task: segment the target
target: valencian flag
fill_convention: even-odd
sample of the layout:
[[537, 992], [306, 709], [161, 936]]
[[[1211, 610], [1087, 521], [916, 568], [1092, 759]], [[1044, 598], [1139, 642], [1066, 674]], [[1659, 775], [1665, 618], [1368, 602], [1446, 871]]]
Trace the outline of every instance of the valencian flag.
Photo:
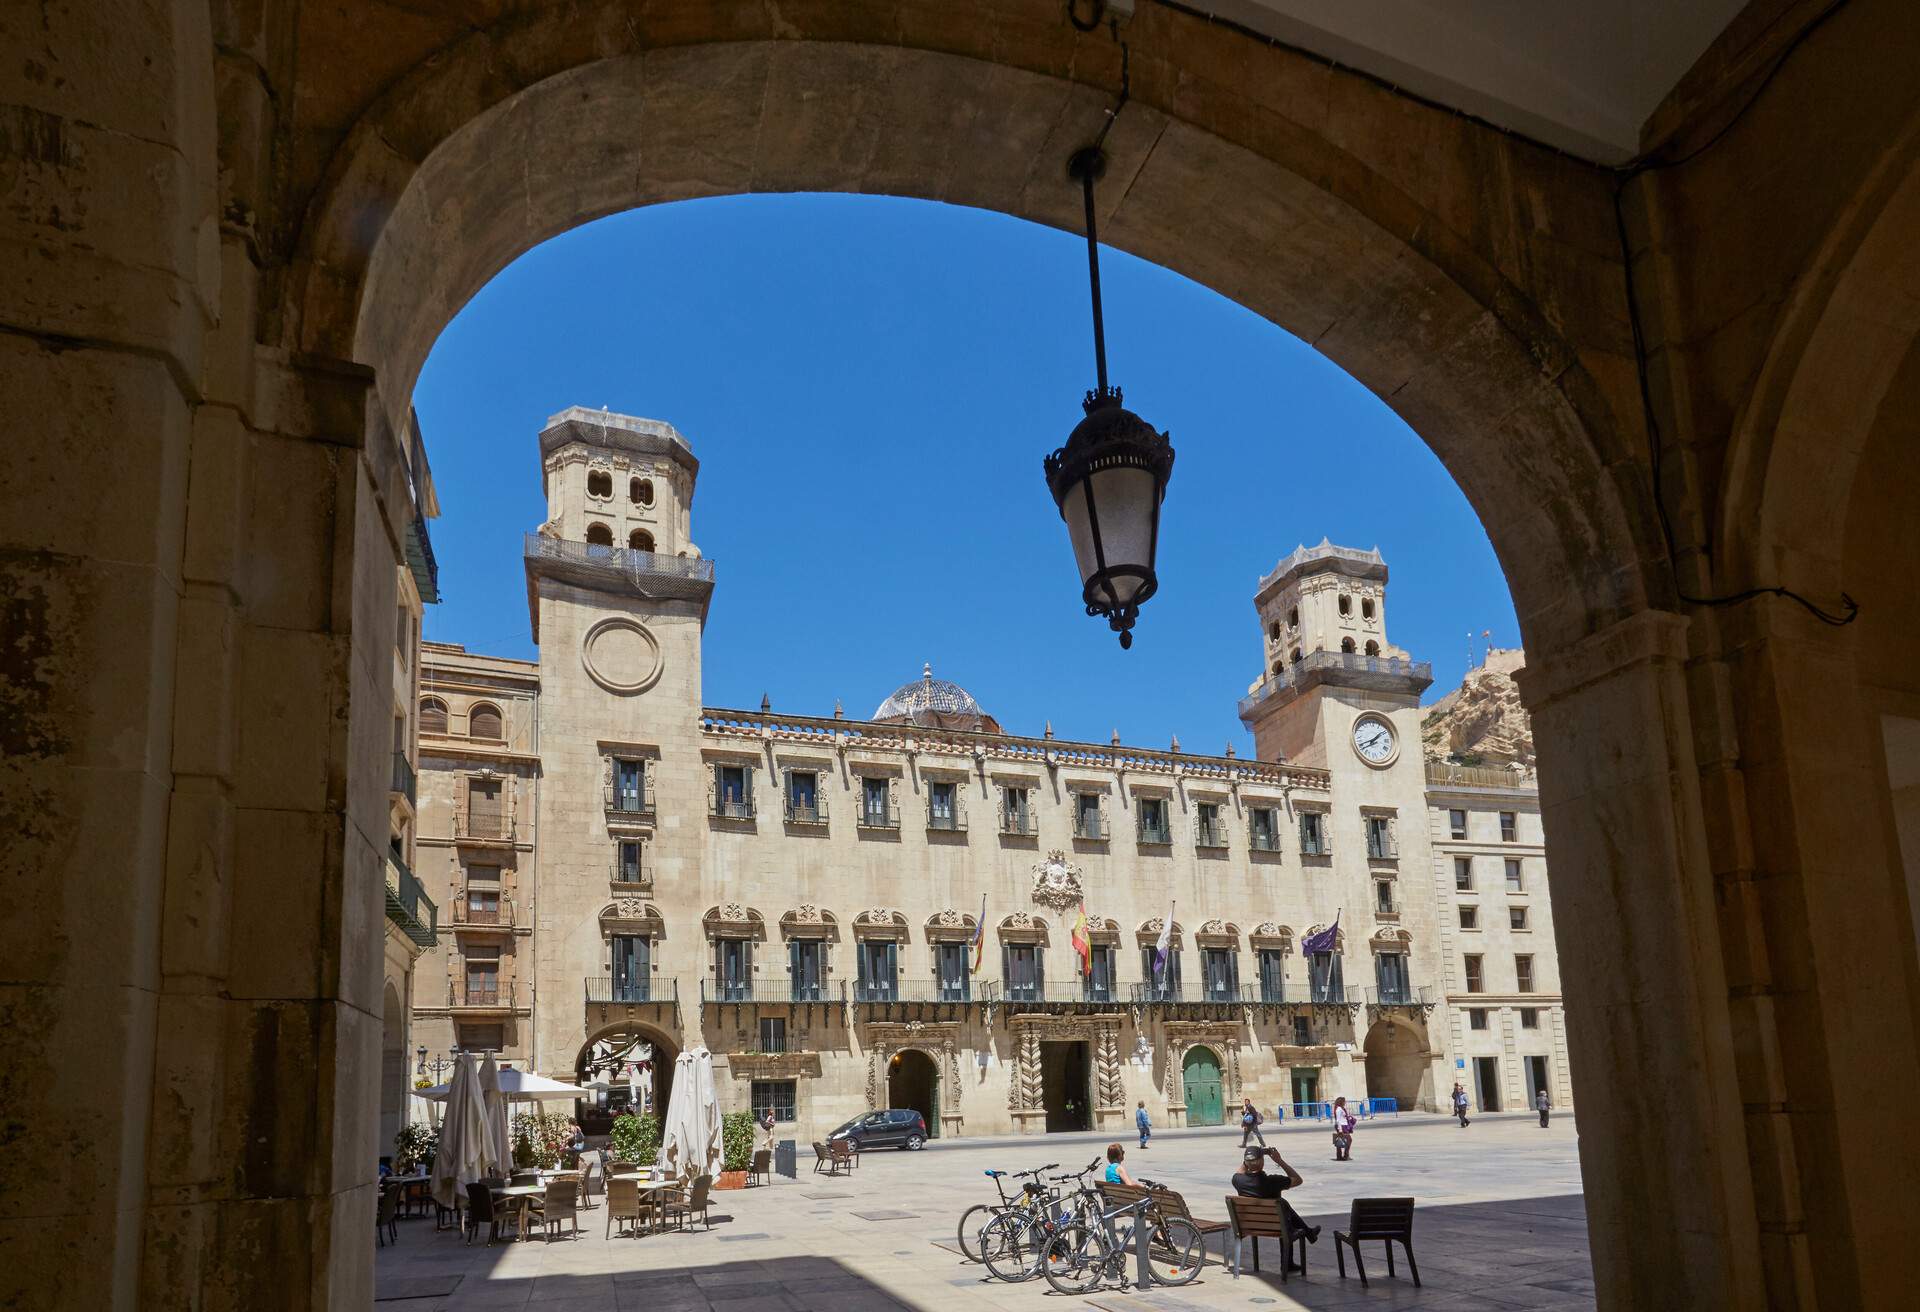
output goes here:
[[977, 974], [980, 968], [984, 951], [984, 932], [986, 905], [986, 895], [983, 893], [981, 914], [976, 924], [976, 929], [972, 944], [973, 948], [972, 972]]
[[1330, 953], [1335, 950], [1339, 924], [1339, 912], [1337, 912], [1335, 920], [1331, 925], [1317, 933], [1309, 935], [1302, 940], [1300, 951], [1303, 956], [1324, 953]]
[[1088, 921], [1083, 902], [1081, 903], [1078, 915], [1071, 932], [1071, 941], [1073, 949], [1080, 958], [1083, 977], [1091, 975], [1091, 947], [1088, 929]]

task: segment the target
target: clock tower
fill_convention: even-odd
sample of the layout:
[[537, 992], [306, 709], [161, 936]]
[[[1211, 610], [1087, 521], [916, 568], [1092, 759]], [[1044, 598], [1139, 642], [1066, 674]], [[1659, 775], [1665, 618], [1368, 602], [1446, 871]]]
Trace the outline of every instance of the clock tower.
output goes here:
[[[1385, 625], [1387, 566], [1378, 552], [1336, 546], [1324, 540], [1315, 548], [1299, 547], [1261, 580], [1254, 599], [1263, 638], [1263, 674], [1239, 705], [1241, 720], [1253, 733], [1258, 757], [1326, 768], [1357, 785], [1362, 796], [1404, 792], [1417, 799], [1424, 788], [1424, 770], [1419, 743], [1419, 696], [1431, 684], [1431, 668], [1389, 642]], [[1408, 789], [1400, 787], [1402, 774], [1409, 774]]]

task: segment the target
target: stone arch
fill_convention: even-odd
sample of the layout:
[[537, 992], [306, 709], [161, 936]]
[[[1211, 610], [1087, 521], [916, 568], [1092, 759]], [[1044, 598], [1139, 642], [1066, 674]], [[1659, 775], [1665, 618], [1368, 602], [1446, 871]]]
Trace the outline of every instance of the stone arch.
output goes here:
[[[576, 1054], [574, 1066], [576, 1079], [583, 1086], [596, 1081], [614, 1086], [613, 1071], [592, 1068], [591, 1061], [604, 1043], [607, 1051], [615, 1055], [626, 1048], [629, 1061], [635, 1051], [628, 1046], [634, 1042], [650, 1045], [652, 1050], [648, 1059], [653, 1107], [656, 1114], [664, 1116], [671, 1094], [675, 1063], [684, 1046], [682, 1036], [654, 1020], [623, 1017], [591, 1026]], [[588, 1119], [583, 1117], [582, 1125], [592, 1133], [604, 1133], [605, 1129], [595, 1130], [588, 1127]], [[626, 1082], [622, 1076], [618, 1082], [623, 1088]]]
[[1428, 1037], [1424, 1029], [1403, 1018], [1383, 1016], [1375, 1020], [1367, 1031], [1363, 1044], [1368, 1098], [1393, 1097], [1402, 1110], [1433, 1105]]
[[1376, 929], [1368, 938], [1369, 949], [1374, 952], [1409, 952], [1414, 937], [1408, 929], [1392, 926], [1383, 926]]
[[977, 923], [976, 917], [949, 907], [929, 917], [923, 928], [924, 936], [929, 943], [972, 939]]
[[1207, 947], [1238, 949], [1240, 942], [1240, 931], [1238, 926], [1231, 922], [1219, 919], [1210, 919], [1200, 925], [1196, 932], [1196, 941], [1200, 946]]
[[1267, 921], [1256, 926], [1249, 934], [1250, 946], [1257, 950], [1264, 949], [1290, 954], [1294, 946], [1294, 931], [1287, 925], [1277, 922]]
[[[1067, 144], [1092, 138], [1103, 122], [1120, 73], [1112, 42], [1034, 26], [1015, 44], [963, 25], [941, 24], [942, 50], [914, 48], [917, 24], [860, 15], [810, 33], [808, 16], [718, 18], [698, 9], [644, 36], [616, 0], [591, 0], [585, 7], [518, 15], [450, 42], [371, 101], [326, 161], [299, 234], [284, 345], [375, 366], [383, 409], [396, 432], [427, 348], [451, 314], [519, 253], [581, 222], [652, 202], [744, 191], [867, 191], [974, 205], [1077, 231], [1078, 192], [1033, 181], [1062, 171]], [[1664, 558], [1638, 505], [1644, 492], [1620, 455], [1613, 412], [1575, 344], [1564, 339], [1506, 268], [1459, 236], [1427, 179], [1388, 180], [1405, 141], [1404, 102], [1391, 117], [1269, 131], [1270, 93], [1299, 55], [1271, 46], [1184, 66], [1175, 52], [1212, 46], [1203, 24], [1190, 48], [1172, 40], [1137, 47], [1130, 104], [1105, 141], [1112, 162], [1100, 230], [1109, 243], [1198, 280], [1303, 337], [1391, 403], [1436, 450], [1480, 514], [1508, 574], [1528, 639], [1581, 637], [1667, 593]], [[1617, 283], [1618, 259], [1583, 252], [1581, 278]], [[1450, 114], [1415, 109], [1425, 131], [1448, 137], [1469, 131]], [[1177, 94], [1197, 77], [1214, 86], [1223, 114]], [[1520, 170], [1548, 167], [1513, 142]], [[1194, 20], [1167, 12], [1153, 21], [1182, 27]]]
[[959, 1052], [964, 1028], [956, 1021], [934, 1022], [875, 1022], [865, 1026], [864, 1035], [867, 1047], [866, 1100], [869, 1110], [880, 1110], [889, 1082], [889, 1069], [895, 1055], [910, 1051], [923, 1055], [933, 1064], [942, 1093], [938, 1110], [940, 1126], [933, 1132], [946, 1138], [960, 1134], [964, 1121], [960, 1108], [961, 1077]]
[[1018, 911], [1005, 916], [995, 930], [1003, 943], [1032, 943], [1044, 948], [1050, 944], [1048, 921], [1024, 911]]
[[[1150, 947], [1155, 944], [1166, 922], [1164, 917], [1155, 917], [1143, 922], [1136, 930], [1136, 937], [1142, 947]], [[1184, 945], [1184, 930], [1179, 922], [1175, 920], [1169, 943], [1169, 951], [1180, 951]]]
[[703, 932], [709, 941], [721, 937], [741, 937], [756, 941], [766, 941], [766, 928], [763, 915], [756, 909], [736, 902], [711, 906], [702, 916]]
[[384, 1157], [392, 1154], [396, 1135], [407, 1122], [407, 1101], [410, 1095], [406, 1046], [408, 1029], [406, 1007], [401, 990], [390, 977], [385, 983], [382, 994], [382, 1032], [380, 1078], [380, 1133], [378, 1155]]
[[853, 920], [852, 931], [855, 938], [893, 939], [904, 942], [908, 936], [908, 923], [904, 914], [898, 910], [886, 908], [871, 908], [857, 913]]
[[828, 942], [839, 942], [839, 922], [834, 914], [813, 904], [804, 904], [783, 913], [778, 923], [782, 940], [813, 939]]

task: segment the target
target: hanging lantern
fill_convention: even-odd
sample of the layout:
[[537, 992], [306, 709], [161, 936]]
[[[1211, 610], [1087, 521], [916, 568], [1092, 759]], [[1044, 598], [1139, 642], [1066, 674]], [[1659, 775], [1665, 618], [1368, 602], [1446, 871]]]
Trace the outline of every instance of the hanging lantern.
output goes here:
[[1087, 614], [1106, 617], [1124, 649], [1130, 647], [1139, 607], [1157, 591], [1156, 560], [1160, 509], [1175, 457], [1169, 438], [1123, 406], [1122, 389], [1108, 385], [1099, 275], [1093, 183], [1105, 171], [1105, 156], [1097, 146], [1077, 152], [1069, 164], [1069, 173], [1083, 184], [1097, 375], [1097, 387], [1085, 394], [1084, 416], [1063, 446], [1044, 459], [1044, 468], [1050, 491], [1067, 526], [1082, 581]]

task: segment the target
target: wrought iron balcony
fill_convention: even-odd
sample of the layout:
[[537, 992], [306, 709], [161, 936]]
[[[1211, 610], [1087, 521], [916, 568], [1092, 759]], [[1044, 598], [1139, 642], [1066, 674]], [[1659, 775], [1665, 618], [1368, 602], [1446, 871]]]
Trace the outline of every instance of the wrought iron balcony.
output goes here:
[[1014, 811], [1002, 810], [1000, 814], [1000, 833], [1009, 836], [1035, 836], [1038, 832], [1037, 814], [1031, 808]]
[[610, 977], [584, 977], [585, 1002], [589, 1004], [677, 1004], [677, 980], [644, 978], [622, 980], [617, 983]]
[[1218, 823], [1210, 824], [1198, 822], [1195, 831], [1195, 846], [1199, 849], [1227, 849], [1228, 843], [1225, 826]]
[[423, 948], [435, 946], [437, 942], [437, 908], [410, 869], [396, 854], [388, 852], [386, 867], [386, 901], [387, 915], [413, 943]]
[[894, 831], [900, 829], [900, 818], [897, 810], [890, 806], [879, 808], [864, 805], [858, 813], [857, 827], [861, 829]]
[[1039, 985], [1003, 985], [998, 996], [1003, 1004], [1014, 1010], [1033, 1008], [1081, 1009], [1091, 1007], [1116, 1007], [1125, 1004], [1119, 986], [1096, 986], [1082, 983]]
[[929, 808], [927, 821], [928, 829], [934, 831], [957, 832], [965, 831], [967, 827], [966, 817], [963, 810], [956, 810], [952, 812], [937, 812]]
[[795, 985], [791, 981], [738, 983], [709, 979], [701, 981], [701, 1003], [703, 1007], [716, 1005], [767, 1006], [785, 1007], [811, 1005], [839, 1005], [844, 1003], [846, 991], [844, 981]]
[[515, 922], [514, 905], [510, 899], [502, 899], [492, 906], [474, 906], [466, 897], [456, 897], [451, 907], [453, 923], [458, 927], [511, 929]]
[[1098, 814], [1077, 814], [1075, 818], [1074, 838], [1092, 841], [1104, 841], [1109, 837], [1102, 817]]
[[515, 840], [516, 826], [514, 818], [506, 814], [487, 812], [475, 812], [462, 808], [454, 813], [454, 836], [457, 841], [480, 843], [511, 843]]
[[1397, 987], [1366, 989], [1366, 1004], [1375, 1007], [1414, 1007], [1429, 1008], [1434, 1005], [1434, 995], [1431, 986], [1406, 985]]
[[1249, 849], [1253, 851], [1276, 852], [1282, 850], [1277, 831], [1273, 829], [1262, 829], [1256, 826], [1249, 826]]
[[652, 819], [656, 813], [652, 797], [643, 791], [622, 790], [613, 785], [606, 785], [603, 790], [603, 803], [605, 813], [609, 819], [616, 820], [629, 818], [637, 821]]
[[529, 572], [591, 587], [624, 584], [638, 595], [656, 598], [691, 598], [704, 600], [711, 593], [714, 577], [714, 561], [552, 538], [536, 533], [525, 535], [524, 557]]
[[1251, 1001], [1249, 988], [1242, 986], [1215, 988], [1177, 984], [1143, 983], [1130, 985], [1133, 1004], [1144, 1006], [1179, 1006], [1194, 1009], [1240, 1007]]
[[817, 796], [810, 801], [798, 800], [790, 796], [784, 802], [784, 817], [787, 823], [796, 825], [825, 826], [828, 822], [827, 799]]
[[709, 813], [716, 818], [735, 820], [752, 820], [755, 816], [754, 801], [749, 797], [741, 798], [722, 796], [716, 796], [710, 801]]
[[390, 792], [395, 795], [404, 797], [410, 806], [417, 806], [417, 782], [415, 769], [403, 751], [395, 751], [393, 755]]
[[957, 986], [945, 985], [931, 981], [857, 981], [853, 986], [851, 998], [856, 1005], [873, 1007], [893, 1005], [908, 1006], [963, 1005], [987, 1000], [990, 989], [987, 985], [976, 986], [970, 978]]
[[511, 981], [503, 987], [497, 984], [482, 985], [471, 981], [450, 981], [448, 1007], [458, 1009], [513, 1010], [515, 1006], [515, 986]]
[[1170, 845], [1172, 841], [1171, 827], [1163, 822], [1157, 823], [1142, 819], [1137, 822], [1137, 841], [1142, 844], [1163, 845]]
[[1432, 683], [1432, 663], [1401, 658], [1322, 650], [1308, 653], [1282, 673], [1271, 675], [1253, 692], [1238, 702], [1238, 715], [1245, 723], [1263, 703], [1285, 691], [1302, 690], [1311, 685], [1331, 680], [1347, 685], [1386, 691], [1422, 691]]
[[1259, 995], [1258, 1000], [1262, 1005], [1284, 1005], [1289, 1001], [1286, 997], [1283, 983], [1275, 982], [1262, 984], [1258, 990]]
[[1364, 990], [1359, 986], [1349, 986], [1335, 987], [1316, 983], [1310, 986], [1308, 1001], [1315, 1005], [1340, 1006], [1358, 1006], [1364, 1003]]
[[651, 888], [654, 880], [653, 869], [650, 865], [615, 862], [610, 867], [609, 877], [613, 892], [646, 891]]

